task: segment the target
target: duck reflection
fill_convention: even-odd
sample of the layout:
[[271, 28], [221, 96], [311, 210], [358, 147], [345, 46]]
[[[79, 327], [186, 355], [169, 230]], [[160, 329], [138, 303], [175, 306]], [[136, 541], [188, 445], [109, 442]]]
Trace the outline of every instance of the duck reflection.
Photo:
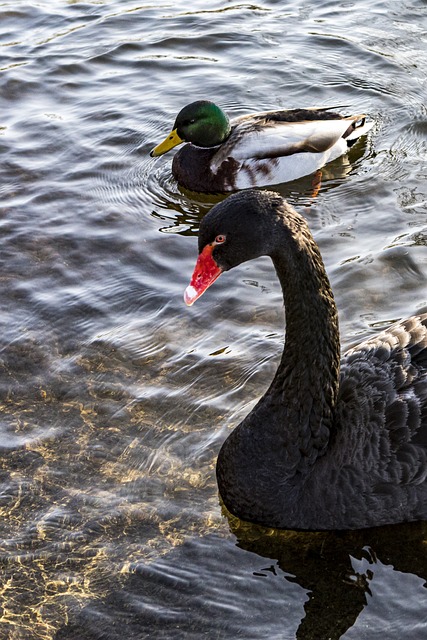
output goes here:
[[[192, 236], [197, 235], [200, 220], [214, 205], [228, 197], [228, 194], [207, 194], [192, 192], [177, 186], [178, 192], [172, 192], [165, 189], [156, 194], [156, 199], [160, 206], [151, 215], [156, 219], [167, 223], [159, 229], [162, 233], [177, 233], [181, 235]], [[347, 156], [341, 156], [313, 174], [293, 181], [274, 186], [274, 191], [278, 192], [291, 204], [299, 208], [304, 207], [308, 208], [314, 204], [319, 193], [326, 193], [343, 183], [348, 176], [357, 166], [363, 157], [364, 145], [355, 145]]]

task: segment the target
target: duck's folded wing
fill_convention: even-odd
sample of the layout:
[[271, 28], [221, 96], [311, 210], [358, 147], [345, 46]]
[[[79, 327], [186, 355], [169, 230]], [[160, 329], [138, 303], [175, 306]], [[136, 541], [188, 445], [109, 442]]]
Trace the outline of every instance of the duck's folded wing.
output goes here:
[[236, 123], [229, 139], [218, 149], [213, 162], [214, 166], [219, 167], [224, 160], [231, 157], [238, 161], [253, 159], [257, 160], [282, 157], [294, 154], [307, 152], [322, 153], [335, 145], [348, 131], [353, 129], [355, 117], [348, 118], [294, 122], [278, 121], [279, 122], [244, 119]]

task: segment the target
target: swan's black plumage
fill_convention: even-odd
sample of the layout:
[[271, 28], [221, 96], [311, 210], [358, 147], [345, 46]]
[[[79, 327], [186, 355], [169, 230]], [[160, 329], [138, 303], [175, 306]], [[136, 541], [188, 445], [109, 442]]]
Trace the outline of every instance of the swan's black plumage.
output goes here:
[[286, 338], [282, 359], [270, 387], [249, 415], [234, 429], [221, 448], [217, 463], [217, 476], [220, 494], [227, 508], [238, 517], [267, 526], [298, 529], [353, 529], [407, 521], [427, 519], [427, 313], [402, 321], [347, 352], [341, 359], [336, 306], [320, 253], [304, 219], [277, 194], [248, 190], [234, 195], [214, 207], [200, 223], [199, 252], [212, 243], [212, 258], [223, 271], [263, 254], [271, 256], [283, 290], [286, 319]]

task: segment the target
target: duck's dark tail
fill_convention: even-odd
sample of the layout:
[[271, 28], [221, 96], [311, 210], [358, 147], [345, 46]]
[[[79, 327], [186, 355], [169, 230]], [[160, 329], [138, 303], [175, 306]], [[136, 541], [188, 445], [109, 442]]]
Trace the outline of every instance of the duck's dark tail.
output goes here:
[[346, 139], [348, 146], [351, 147], [357, 140], [360, 136], [364, 135], [372, 128], [374, 123], [373, 121], [367, 122], [366, 120], [367, 116], [362, 114], [363, 115], [357, 116], [357, 119], [353, 120], [343, 136], [344, 139]]

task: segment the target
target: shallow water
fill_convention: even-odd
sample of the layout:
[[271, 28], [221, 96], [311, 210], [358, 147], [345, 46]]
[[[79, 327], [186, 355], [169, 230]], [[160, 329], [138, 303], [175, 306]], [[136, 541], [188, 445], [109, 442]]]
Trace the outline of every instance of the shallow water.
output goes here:
[[377, 122], [367, 141], [324, 169], [320, 194], [312, 199], [311, 177], [277, 187], [307, 218], [324, 257], [338, 303], [344, 348], [399, 318], [427, 309], [427, 301], [426, 4], [420, 1], [313, 2], [309, 1], [247, 3], [219, 2], [140, 4], [132, 2], [1, 3], [0, 7], [0, 146], [2, 154], [0, 228], [1, 289], [0, 558], [0, 637], [9, 639], [184, 638], [376, 639], [426, 639], [427, 524], [414, 524], [343, 535], [264, 531], [226, 516], [219, 503], [214, 468], [219, 445], [266, 388], [277, 366], [283, 339], [283, 315], [278, 284], [268, 259], [250, 263], [226, 275], [190, 310], [181, 299], [195, 263], [198, 222], [218, 198], [181, 192], [170, 175], [171, 154], [152, 160], [147, 152], [168, 132], [178, 111], [186, 102], [205, 97], [219, 102], [232, 116], [270, 108], [315, 105], [346, 105], [348, 112], [368, 112]]

